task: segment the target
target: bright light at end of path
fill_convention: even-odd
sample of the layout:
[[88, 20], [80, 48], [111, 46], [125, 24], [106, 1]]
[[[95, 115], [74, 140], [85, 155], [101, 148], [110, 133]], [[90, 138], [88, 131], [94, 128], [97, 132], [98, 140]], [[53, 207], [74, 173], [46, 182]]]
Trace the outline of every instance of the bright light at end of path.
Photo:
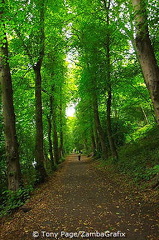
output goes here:
[[75, 113], [75, 105], [71, 105], [67, 107], [66, 110], [66, 116], [69, 117], [74, 117]]

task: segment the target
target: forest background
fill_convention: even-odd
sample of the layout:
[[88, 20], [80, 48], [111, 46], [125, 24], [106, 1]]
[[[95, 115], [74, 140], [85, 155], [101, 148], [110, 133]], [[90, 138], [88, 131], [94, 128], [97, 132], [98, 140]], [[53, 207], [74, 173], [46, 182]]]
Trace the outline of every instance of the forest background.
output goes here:
[[[159, 18], [158, 14], [159, 6], [158, 1], [146, 0], [134, 0], [130, 1], [114, 0], [83, 0], [79, 1], [63, 0], [54, 1], [46, 0], [1, 0], [0, 7], [1, 31], [0, 35], [1, 87], [0, 116], [0, 187], [2, 215], [22, 205], [37, 184], [44, 182], [47, 178], [73, 149], [101, 160], [102, 166], [109, 165], [117, 170], [130, 175], [135, 183], [151, 183], [151, 188], [157, 188], [159, 184], [159, 149], [158, 145], [159, 139], [158, 133], [159, 113], [159, 70], [158, 66], [159, 56]], [[75, 114], [69, 117], [67, 113], [72, 105], [75, 110]]]

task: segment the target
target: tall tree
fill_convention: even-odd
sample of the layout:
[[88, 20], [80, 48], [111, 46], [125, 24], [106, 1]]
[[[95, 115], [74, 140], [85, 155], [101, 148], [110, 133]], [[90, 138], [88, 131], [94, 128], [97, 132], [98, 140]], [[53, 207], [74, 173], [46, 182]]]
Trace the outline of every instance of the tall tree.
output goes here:
[[110, 48], [111, 44], [110, 39], [111, 38], [110, 33], [110, 12], [110, 0], [106, 1], [107, 0], [103, 0], [104, 6], [106, 13], [106, 18], [107, 30], [105, 46], [106, 52], [106, 89], [108, 89], [107, 92], [107, 103], [106, 101], [107, 109], [107, 132], [110, 148], [112, 155], [113, 158], [117, 160], [118, 159], [118, 155], [115, 143], [113, 136], [112, 129], [111, 113], [112, 101], [112, 93], [111, 74], [111, 61]]
[[41, 68], [44, 55], [44, 42], [45, 38], [44, 29], [44, 22], [45, 4], [45, 0], [40, 0], [38, 4], [39, 12], [39, 36], [38, 36], [40, 40], [39, 47], [39, 51], [37, 61], [34, 65], [33, 67], [35, 75], [35, 102], [36, 122], [36, 135], [35, 154], [35, 160], [37, 163], [36, 168], [39, 176], [39, 181], [42, 182], [45, 180], [46, 176], [46, 172], [44, 166], [44, 148], [43, 143], [44, 139], [43, 134], [43, 129], [42, 110], [42, 104], [41, 87], [42, 81], [41, 72]]
[[159, 68], [157, 64], [157, 62], [154, 51], [149, 34], [148, 26], [147, 9], [146, 9], [148, 2], [145, 0], [132, 0], [132, 4], [135, 12], [134, 13], [134, 17], [136, 25], [136, 38], [135, 40], [138, 58], [140, 63], [143, 74], [147, 88], [148, 88], [153, 105], [158, 125], [159, 125]]
[[15, 3], [18, 9], [23, 9], [22, 13], [19, 18], [16, 14], [13, 18], [19, 23], [15, 27], [15, 31], [20, 40], [23, 47], [29, 59], [31, 68], [33, 69], [35, 78], [35, 123], [36, 127], [35, 142], [35, 158], [36, 164], [37, 182], [43, 182], [47, 176], [46, 171], [44, 165], [44, 140], [43, 133], [42, 100], [42, 82], [41, 69], [44, 56], [45, 38], [45, 32], [44, 28], [45, 22], [45, 0], [40, 0], [38, 1], [34, 0], [28, 4], [27, 2], [19, 6]]
[[[13, 96], [12, 81], [8, 54], [9, 56], [8, 48], [8, 44], [7, 37], [5, 32], [5, 28], [4, 13], [2, 8], [2, 11], [0, 12], [0, 16], [1, 24], [2, 34], [0, 37], [0, 70], [1, 68], [0, 76], [0, 80], [2, 92], [2, 98], [4, 123], [5, 139], [7, 166], [8, 188], [10, 190], [11, 190], [15, 191], [19, 189], [21, 184], [21, 172], [19, 158], [18, 145], [16, 129], [15, 115], [14, 110], [13, 100]], [[4, 8], [5, 7], [5, 3], [3, 0], [3, 8]]]

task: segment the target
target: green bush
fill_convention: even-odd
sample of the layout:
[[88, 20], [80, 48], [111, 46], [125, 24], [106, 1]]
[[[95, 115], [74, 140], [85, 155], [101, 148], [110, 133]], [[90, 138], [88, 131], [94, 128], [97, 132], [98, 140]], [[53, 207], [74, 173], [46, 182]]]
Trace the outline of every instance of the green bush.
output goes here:
[[14, 192], [16, 191], [7, 190], [3, 192], [3, 198], [6, 200], [3, 203], [1, 211], [0, 216], [3, 216], [10, 213], [14, 210], [15, 210], [24, 204], [27, 199], [29, 198], [30, 194], [33, 189], [31, 186], [26, 187], [28, 188], [20, 188], [18, 191]]

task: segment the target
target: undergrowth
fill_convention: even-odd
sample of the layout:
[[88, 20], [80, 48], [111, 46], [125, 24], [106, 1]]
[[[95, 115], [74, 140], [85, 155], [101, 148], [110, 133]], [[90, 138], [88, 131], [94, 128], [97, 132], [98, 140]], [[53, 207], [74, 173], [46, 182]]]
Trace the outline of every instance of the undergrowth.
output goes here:
[[[23, 171], [22, 171], [25, 182], [24, 187], [21, 188], [17, 191], [6, 190], [6, 186], [3, 186], [3, 187], [0, 192], [0, 217], [2, 217], [9, 214], [13, 212], [23, 205], [26, 201], [26, 200], [30, 198], [31, 191], [32, 192], [36, 187], [37, 175], [36, 177], [35, 172], [33, 169], [31, 176], [28, 173], [27, 169], [23, 169]], [[65, 159], [64, 157], [60, 159], [59, 164], [60, 165], [55, 165], [50, 171], [49, 169], [51, 168], [46, 167], [47, 172], [50, 177], [55, 171], [59, 169], [61, 163], [65, 161]]]
[[[126, 144], [118, 149], [119, 159], [118, 161], [115, 165], [110, 157], [107, 161], [102, 160], [100, 163], [101, 168], [102, 167], [106, 167], [106, 165], [112, 167], [112, 164], [113, 165], [115, 169], [121, 172], [130, 176], [131, 176], [132, 180], [138, 184], [141, 184], [150, 181], [156, 177], [157, 176], [159, 176], [159, 130], [156, 126], [155, 128], [150, 129], [149, 128], [147, 132], [144, 132], [140, 138], [136, 137], [135, 141]], [[141, 134], [141, 129], [140, 132]]]
[[17, 209], [24, 204], [29, 197], [30, 197], [30, 193], [33, 191], [33, 187], [32, 186], [28, 186], [25, 188], [20, 188], [18, 191], [14, 192], [16, 191], [7, 190], [2, 193], [2, 197], [6, 200], [4, 200], [2, 205], [1, 206], [0, 217], [7, 215], [11, 213]]

